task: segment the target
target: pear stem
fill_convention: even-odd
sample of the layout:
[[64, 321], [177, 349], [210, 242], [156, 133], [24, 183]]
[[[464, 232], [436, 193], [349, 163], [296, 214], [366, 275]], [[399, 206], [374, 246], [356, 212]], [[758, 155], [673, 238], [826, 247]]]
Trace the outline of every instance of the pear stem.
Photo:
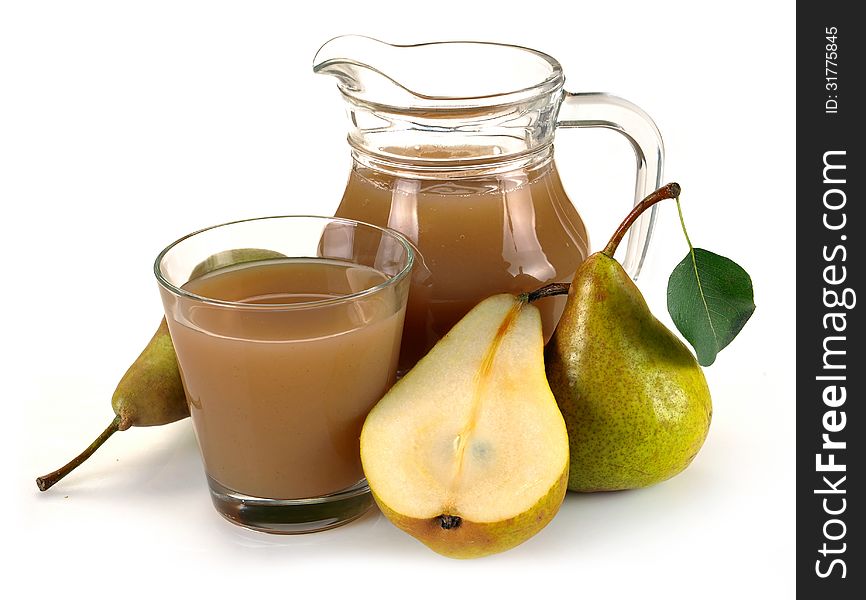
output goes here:
[[654, 191], [636, 205], [616, 230], [602, 253], [612, 258], [619, 244], [628, 230], [642, 213], [651, 206], [662, 200], [667, 199], [678, 198], [681, 192], [681, 188], [678, 183], [672, 182]]
[[550, 296], [563, 295], [568, 293], [570, 287], [570, 283], [551, 283], [534, 291], [521, 294], [520, 299], [525, 302], [533, 302], [538, 299]]
[[64, 466], [53, 472], [37, 478], [36, 482], [40, 491], [46, 491], [76, 468], [86, 460], [113, 434], [119, 430], [121, 421], [121, 416], [116, 416], [108, 427], [80, 454]]

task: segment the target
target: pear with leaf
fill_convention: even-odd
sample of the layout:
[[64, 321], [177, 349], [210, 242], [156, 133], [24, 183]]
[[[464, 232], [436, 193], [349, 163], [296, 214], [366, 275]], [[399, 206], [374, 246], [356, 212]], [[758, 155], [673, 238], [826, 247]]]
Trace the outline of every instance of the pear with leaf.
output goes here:
[[[651, 205], [663, 199], [679, 197], [680, 185], [673, 183], [659, 189], [635, 207], [602, 251], [593, 254], [578, 268], [570, 287], [566, 307], [545, 353], [546, 375], [566, 423], [570, 444], [569, 490], [584, 492], [618, 490], [645, 487], [670, 478], [686, 468], [699, 451], [707, 435], [712, 415], [711, 397], [701, 366], [684, 343], [653, 316], [636, 285], [613, 257], [618, 245], [634, 220]], [[694, 248], [681, 264], [679, 286], [692, 291], [682, 278], [693, 277], [701, 285]], [[696, 336], [706, 327], [699, 320], [692, 319], [688, 307], [678, 316], [689, 321]], [[753, 303], [746, 317], [740, 317], [739, 329], [754, 309]], [[710, 349], [702, 353], [716, 357]], [[707, 305], [707, 318], [713, 314]], [[695, 312], [702, 307], [695, 301]], [[750, 301], [751, 282], [747, 283]]]

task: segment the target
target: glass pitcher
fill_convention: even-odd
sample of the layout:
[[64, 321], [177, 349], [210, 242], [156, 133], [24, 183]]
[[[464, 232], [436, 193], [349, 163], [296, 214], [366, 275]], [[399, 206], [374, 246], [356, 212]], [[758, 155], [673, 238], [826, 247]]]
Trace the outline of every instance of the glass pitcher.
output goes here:
[[[518, 46], [477, 42], [445, 42], [398, 46], [355, 35], [334, 38], [322, 46], [314, 58], [314, 72], [336, 76], [350, 119], [348, 140], [354, 162], [337, 215], [398, 230], [411, 240], [420, 252], [412, 280], [401, 349], [400, 370], [406, 372], [480, 300], [500, 292], [522, 293], [552, 282], [569, 282], [590, 249], [585, 225], [563, 189], [553, 157], [553, 137], [557, 127], [600, 127], [618, 130], [631, 142], [637, 158], [636, 203], [661, 184], [664, 151], [659, 131], [648, 115], [632, 103], [604, 93], [566, 93], [561, 65], [545, 53]], [[647, 250], [656, 209], [632, 226], [623, 263], [630, 276], [637, 277]], [[564, 308], [565, 296], [538, 300], [547, 340]]]

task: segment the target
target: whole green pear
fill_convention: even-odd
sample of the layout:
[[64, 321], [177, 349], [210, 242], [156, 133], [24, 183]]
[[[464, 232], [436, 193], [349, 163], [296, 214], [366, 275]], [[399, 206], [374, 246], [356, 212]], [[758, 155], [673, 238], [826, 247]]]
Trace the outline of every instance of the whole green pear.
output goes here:
[[616, 490], [646, 487], [670, 478], [687, 467], [698, 452], [707, 436], [712, 414], [710, 393], [703, 372], [689, 349], [670, 331], [653, 316], [636, 285], [612, 256], [622, 235], [637, 215], [630, 216], [604, 251], [593, 254], [579, 267], [573, 279], [564, 312], [545, 351], [546, 375], [566, 423], [570, 447], [569, 490], [585, 492]]
[[112, 407], [116, 415], [109, 425], [83, 452], [59, 469], [36, 479], [38, 489], [46, 491], [85, 461], [113, 434], [131, 427], [156, 426], [174, 422], [190, 415], [173, 346], [165, 319], [162, 319], [159, 327], [145, 348], [120, 380], [112, 397]]
[[[120, 380], [112, 397], [112, 406], [115, 416], [107, 428], [81, 453], [61, 468], [35, 479], [40, 491], [46, 491], [85, 461], [114, 433], [136, 427], [159, 426], [180, 420], [190, 415], [174, 348], [165, 318], [163, 318], [160, 325], [148, 344]], [[227, 250], [210, 256], [195, 266], [190, 275], [190, 280], [206, 275], [212, 271], [240, 263], [286, 257], [282, 253], [253, 247]]]

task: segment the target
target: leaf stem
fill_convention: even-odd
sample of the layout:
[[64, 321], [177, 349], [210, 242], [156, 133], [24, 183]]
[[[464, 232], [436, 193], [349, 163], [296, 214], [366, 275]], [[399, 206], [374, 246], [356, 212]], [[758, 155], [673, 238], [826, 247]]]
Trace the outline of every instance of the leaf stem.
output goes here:
[[677, 196], [675, 200], [682, 229], [683, 232], [691, 252], [694, 260], [694, 249], [689, 237], [686, 226], [685, 226], [683, 214], [679, 197]]
[[80, 454], [58, 470], [43, 476], [36, 478], [37, 487], [42, 491], [46, 491], [55, 484], [90, 457], [111, 435], [119, 430], [121, 420], [121, 416], [116, 416], [108, 427]]
[[602, 252], [604, 254], [612, 258], [619, 244], [630, 227], [646, 209], [660, 201], [665, 199], [678, 198], [681, 192], [681, 188], [678, 183], [672, 182], [654, 191], [636, 205], [619, 226]]
[[693, 246], [690, 240], [684, 220], [683, 214], [679, 197], [677, 197], [676, 201], [681, 227], [688, 245], [693, 268], [701, 301], [706, 313], [708, 323], [714, 339], [718, 348], [719, 342], [719, 338], [712, 320], [708, 303], [703, 290], [700, 274], [698, 269], [695, 251]]

